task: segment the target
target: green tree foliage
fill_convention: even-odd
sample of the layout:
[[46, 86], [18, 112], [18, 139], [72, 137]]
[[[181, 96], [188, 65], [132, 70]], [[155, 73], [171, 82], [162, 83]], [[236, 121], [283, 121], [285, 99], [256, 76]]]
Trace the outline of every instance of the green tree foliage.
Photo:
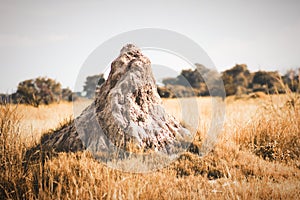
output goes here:
[[242, 91], [246, 92], [247, 91], [246, 88], [248, 88], [252, 78], [250, 73], [247, 67], [247, 65], [243, 64], [237, 64], [232, 68], [223, 72], [222, 75], [222, 77], [224, 84], [226, 95], [233, 95], [239, 93], [243, 92]]
[[[192, 69], [182, 70], [181, 74], [174, 78], [165, 78], [162, 82], [166, 85], [158, 87], [158, 92], [161, 97], [168, 98], [182, 97], [199, 96], [205, 96], [209, 95], [214, 96], [225, 96], [220, 88], [224, 84], [226, 95], [240, 95], [260, 91], [267, 93], [285, 93], [284, 83], [293, 92], [300, 92], [300, 69], [297, 71], [292, 69], [288, 70], [286, 74], [282, 76], [277, 72], [259, 71], [252, 73], [247, 69], [247, 65], [243, 64], [238, 64], [231, 68], [223, 72], [222, 71], [221, 82], [217, 71], [211, 70], [200, 64], [195, 64], [196, 69]], [[60, 83], [50, 78], [40, 77], [39, 78], [26, 80], [19, 83], [16, 93], [10, 94], [0, 94], [0, 104], [9, 102], [16, 103], [23, 103], [38, 106], [42, 104], [49, 104], [53, 102], [58, 102], [62, 100], [69, 101], [75, 100], [78, 96], [73, 93], [69, 88], [62, 89]], [[87, 98], [93, 98], [96, 89], [105, 82], [103, 74], [98, 74], [100, 75], [88, 76], [86, 79], [84, 90]], [[207, 85], [209, 85], [209, 90]]]
[[99, 74], [99, 75], [88, 76], [86, 79], [85, 84], [83, 90], [86, 94], [85, 96], [88, 98], [93, 98], [95, 93], [96, 88], [105, 82], [105, 80], [103, 74]]
[[255, 72], [253, 78], [252, 82], [253, 88], [254, 91], [258, 91], [258, 90], [266, 92], [271, 94], [276, 92], [283, 93], [284, 91], [284, 89], [280, 82], [281, 77], [278, 72], [274, 72], [258, 71], [259, 72]]
[[[18, 86], [17, 91], [16, 93], [12, 95], [14, 103], [15, 102], [29, 104], [37, 107], [42, 104], [48, 104], [61, 101], [64, 97], [65, 99], [67, 94], [69, 98], [72, 93], [69, 89], [63, 89], [61, 88], [61, 84], [50, 78], [42, 77], [38, 77], [40, 78], [26, 80], [19, 83]], [[69, 102], [72, 99], [68, 98]]]
[[175, 78], [167, 78], [163, 80], [163, 83], [166, 85], [179, 85], [187, 87], [200, 88], [200, 83], [204, 83], [205, 82], [203, 78], [203, 76], [207, 74], [209, 71], [210, 70], [200, 64], [196, 64], [196, 69], [193, 70], [191, 69], [182, 70], [180, 75]]
[[259, 72], [255, 72], [252, 83], [255, 84], [263, 85], [267, 85], [269, 88], [274, 86], [275, 84], [275, 82], [277, 82], [279, 77], [272, 73], [264, 71], [257, 71]]
[[200, 73], [195, 69], [193, 70], [189, 69], [187, 70], [182, 70], [181, 74], [182, 75], [178, 76], [178, 81], [179, 85], [188, 86], [190, 86], [194, 88], [199, 88], [199, 83], [204, 82], [204, 81]]
[[[163, 80], [163, 84], [164, 82], [166, 88], [160, 87], [159, 92], [164, 96], [167, 94], [175, 94], [175, 96], [179, 97], [202, 96], [212, 95], [213, 96], [225, 96], [219, 86], [224, 84], [220, 81], [220, 77], [216, 71], [209, 69], [204, 66], [200, 64], [195, 64], [196, 69], [190, 69], [182, 70], [180, 75], [174, 78], [167, 78]], [[211, 88], [208, 88], [208, 84], [209, 86]]]
[[66, 88], [62, 89], [62, 99], [66, 101], [72, 101], [73, 99], [73, 93], [69, 88]]
[[225, 91], [227, 96], [232, 95], [241, 95], [259, 91], [272, 94], [275, 93], [284, 93], [285, 89], [284, 84], [294, 92], [300, 91], [300, 77], [299, 79], [300, 69], [298, 71], [292, 70], [288, 70], [286, 74], [281, 77], [279, 73], [275, 71], [276, 72], [259, 71], [251, 73], [246, 64], [237, 64], [233, 67], [221, 73], [221, 82], [217, 71], [211, 70], [200, 64], [195, 64], [196, 69], [192, 69], [182, 70], [181, 74], [174, 78], [167, 78], [162, 81], [166, 86], [158, 88], [159, 94], [165, 97], [182, 97], [194, 95], [207, 96], [207, 95], [224, 97], [223, 91], [219, 88], [222, 88], [222, 84], [224, 84]]

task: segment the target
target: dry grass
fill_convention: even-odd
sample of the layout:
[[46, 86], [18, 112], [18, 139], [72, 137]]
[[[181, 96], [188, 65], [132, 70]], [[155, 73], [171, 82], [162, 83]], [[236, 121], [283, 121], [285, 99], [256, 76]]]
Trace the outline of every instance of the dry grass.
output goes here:
[[[228, 98], [226, 102], [226, 115], [223, 130], [213, 151], [202, 157], [197, 154], [201, 146], [205, 134], [210, 126], [212, 105], [209, 98], [198, 98], [199, 119], [197, 135], [190, 151], [185, 153], [176, 161], [166, 168], [158, 171], [144, 174], [126, 173], [111, 169], [93, 159], [89, 152], [71, 153], [61, 153], [56, 157], [50, 158], [44, 163], [40, 161], [28, 164], [29, 168], [24, 167], [26, 149], [33, 145], [47, 129], [54, 128], [65, 119], [73, 115], [72, 105], [67, 103], [36, 108], [25, 106], [14, 106], [8, 105], [0, 107], [0, 141], [1, 145], [0, 156], [0, 198], [23, 199], [300, 199], [300, 113], [298, 97], [290, 94], [267, 97], [262, 99], [242, 99], [236, 100]], [[184, 123], [192, 119], [188, 119], [188, 115], [181, 115], [177, 100], [164, 100], [165, 105], [169, 111]], [[188, 112], [194, 112], [195, 108], [189, 108], [189, 99], [185, 99], [181, 105], [186, 105], [183, 109]], [[87, 101], [81, 104], [87, 105]]]

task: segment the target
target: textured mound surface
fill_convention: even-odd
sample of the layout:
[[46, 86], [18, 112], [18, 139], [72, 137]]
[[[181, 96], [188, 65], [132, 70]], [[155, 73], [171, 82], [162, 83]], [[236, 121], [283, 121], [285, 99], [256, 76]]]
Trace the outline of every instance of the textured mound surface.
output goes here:
[[186, 129], [173, 117], [167, 113], [163, 107], [160, 99], [152, 72], [150, 60], [142, 54], [140, 50], [131, 43], [122, 48], [120, 55], [111, 63], [111, 70], [107, 80], [97, 89], [94, 102], [83, 111], [81, 115], [67, 125], [60, 128], [46, 135], [42, 139], [41, 144], [44, 148], [56, 151], [75, 151], [87, 149], [93, 152], [110, 152], [115, 150], [116, 148], [128, 151], [135, 150], [140, 150], [144, 152], [147, 150], [153, 150], [154, 152], [175, 153], [180, 149], [185, 146], [183, 141], [190, 141], [192, 138], [191, 133]]

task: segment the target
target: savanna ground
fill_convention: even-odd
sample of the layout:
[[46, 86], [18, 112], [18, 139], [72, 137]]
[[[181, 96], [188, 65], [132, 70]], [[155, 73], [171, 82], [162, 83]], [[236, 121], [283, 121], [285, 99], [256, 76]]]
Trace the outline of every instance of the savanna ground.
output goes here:
[[[198, 156], [198, 152], [210, 126], [211, 114], [211, 98], [198, 98], [200, 121], [195, 139], [189, 152], [182, 154], [179, 159], [164, 169], [144, 174], [126, 173], [109, 168], [93, 159], [89, 152], [63, 153], [51, 158], [30, 163], [26, 159], [26, 150], [38, 143], [41, 135], [51, 129], [59, 126], [73, 115], [72, 103], [55, 104], [38, 108], [22, 105], [9, 105], [1, 106], [0, 119], [0, 199], [300, 199], [300, 193], [300, 100], [298, 95], [291, 93], [287, 95], [264, 96], [260, 98], [245, 98], [237, 99], [230, 97], [226, 99], [226, 115], [222, 131], [213, 150], [203, 157]], [[169, 112], [176, 116], [184, 124], [187, 119], [179, 115], [180, 111], [176, 99], [164, 100], [164, 104]], [[189, 105], [189, 99], [184, 99], [184, 106]], [[80, 102], [82, 108], [90, 102]]]

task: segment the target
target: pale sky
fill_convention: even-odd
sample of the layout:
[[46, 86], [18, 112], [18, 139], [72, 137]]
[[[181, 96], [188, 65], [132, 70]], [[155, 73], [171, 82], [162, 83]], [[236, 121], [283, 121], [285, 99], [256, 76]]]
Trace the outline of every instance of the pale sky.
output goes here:
[[252, 71], [260, 69], [265, 70], [277, 70], [284, 72], [290, 68], [300, 67], [300, 0], [280, 0], [226, 1], [222, 0], [214, 1], [187, 0], [183, 1], [169, 0], [135, 1], [130, 0], [124, 1], [24, 1], [8, 1], [0, 1], [0, 93], [9, 93], [16, 90], [18, 83], [23, 80], [40, 76], [47, 76], [61, 82], [63, 86], [73, 88], [79, 71], [82, 65], [91, 52], [105, 41], [118, 34], [140, 28], [161, 28], [175, 31], [184, 35], [195, 41], [204, 49], [219, 71], [230, 68], [237, 63], [246, 63]]

